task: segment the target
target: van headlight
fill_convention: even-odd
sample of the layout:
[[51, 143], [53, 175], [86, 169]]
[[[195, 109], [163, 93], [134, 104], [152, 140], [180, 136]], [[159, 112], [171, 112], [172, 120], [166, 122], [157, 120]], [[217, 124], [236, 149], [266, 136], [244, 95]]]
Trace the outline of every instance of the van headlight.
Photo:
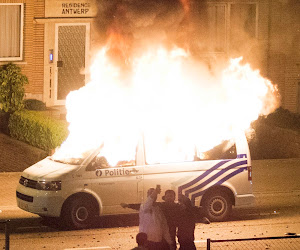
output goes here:
[[36, 189], [41, 190], [52, 191], [56, 191], [61, 190], [61, 181], [38, 181], [36, 185]]

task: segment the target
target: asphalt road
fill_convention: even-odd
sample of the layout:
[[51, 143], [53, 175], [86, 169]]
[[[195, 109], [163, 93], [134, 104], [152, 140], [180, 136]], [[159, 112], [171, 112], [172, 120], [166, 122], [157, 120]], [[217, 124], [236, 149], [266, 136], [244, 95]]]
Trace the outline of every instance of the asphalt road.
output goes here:
[[[206, 249], [207, 239], [217, 240], [240, 239], [249, 238], [245, 241], [214, 243], [211, 245], [212, 249], [237, 249], [241, 250], [246, 249], [294, 249], [292, 250], [300, 249], [300, 213], [296, 210], [284, 209], [280, 212], [266, 211], [263, 213], [239, 213], [235, 212], [229, 221], [207, 224], [197, 223], [195, 231], [195, 244], [198, 249]], [[137, 216], [131, 218], [130, 223], [121, 223], [125, 216], [115, 216], [105, 223], [100, 223], [93, 228], [84, 230], [65, 231], [59, 230], [54, 227], [49, 227], [39, 219], [35, 219], [17, 220], [13, 222], [15, 227], [11, 224], [12, 231], [10, 238], [10, 249], [22, 250], [43, 249], [59, 250], [66, 249], [88, 250], [103, 249], [131, 249], [136, 245], [135, 241], [135, 237], [138, 232], [138, 223]], [[297, 233], [299, 238], [252, 240], [265, 237], [284, 237], [288, 234]], [[4, 245], [5, 235], [0, 233], [0, 248]]]

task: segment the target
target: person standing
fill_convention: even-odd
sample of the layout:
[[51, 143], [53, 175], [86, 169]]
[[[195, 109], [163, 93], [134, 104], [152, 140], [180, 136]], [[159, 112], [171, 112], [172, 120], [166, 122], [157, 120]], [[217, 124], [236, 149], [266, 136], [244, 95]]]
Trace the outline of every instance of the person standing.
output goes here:
[[182, 208], [182, 212], [179, 219], [177, 235], [180, 246], [179, 250], [196, 250], [196, 247], [194, 243], [194, 239], [195, 239], [194, 235], [196, 220], [196, 215], [197, 213], [189, 198], [183, 195], [179, 195], [179, 199], [178, 199]]
[[161, 198], [165, 201], [159, 204], [166, 218], [172, 242], [172, 244], [175, 250], [176, 248], [176, 234], [178, 223], [178, 219], [179, 219], [178, 215], [182, 213], [183, 210], [181, 206], [177, 203], [175, 203], [176, 195], [174, 190], [165, 190], [165, 195]]
[[174, 246], [172, 246], [172, 241], [170, 236], [169, 229], [166, 219], [160, 207], [156, 202], [157, 196], [161, 191], [158, 185], [156, 189], [150, 188], [147, 193], [147, 198], [146, 202], [141, 205], [139, 213], [139, 232], [147, 234], [148, 241], [147, 246], [149, 250], [163, 250], [167, 248], [163, 243], [163, 241], [166, 241], [168, 245], [168, 249], [174, 249]]

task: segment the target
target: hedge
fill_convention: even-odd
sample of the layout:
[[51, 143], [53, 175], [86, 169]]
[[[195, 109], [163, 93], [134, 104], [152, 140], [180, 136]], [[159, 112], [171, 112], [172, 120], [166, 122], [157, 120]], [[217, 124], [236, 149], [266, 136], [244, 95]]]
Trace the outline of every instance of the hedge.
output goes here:
[[24, 110], [22, 111], [18, 111], [12, 114], [9, 119], [9, 128], [11, 137], [15, 138], [18, 140], [23, 141], [35, 147], [48, 151], [52, 150], [61, 145], [62, 142], [67, 138], [68, 134], [68, 123], [65, 121], [55, 120], [52, 118], [47, 116], [41, 112]]
[[35, 99], [25, 99], [24, 102], [24, 108], [28, 110], [31, 110], [42, 111], [46, 110], [46, 104], [43, 102], [39, 100]]

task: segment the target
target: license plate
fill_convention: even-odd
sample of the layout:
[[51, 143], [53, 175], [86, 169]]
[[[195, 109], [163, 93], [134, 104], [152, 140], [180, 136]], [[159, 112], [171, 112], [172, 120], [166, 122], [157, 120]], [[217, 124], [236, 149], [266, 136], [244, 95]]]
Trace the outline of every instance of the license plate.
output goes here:
[[29, 205], [21, 201], [18, 201], [18, 204], [19, 208], [20, 208], [27, 211], [29, 210], [28, 206]]

